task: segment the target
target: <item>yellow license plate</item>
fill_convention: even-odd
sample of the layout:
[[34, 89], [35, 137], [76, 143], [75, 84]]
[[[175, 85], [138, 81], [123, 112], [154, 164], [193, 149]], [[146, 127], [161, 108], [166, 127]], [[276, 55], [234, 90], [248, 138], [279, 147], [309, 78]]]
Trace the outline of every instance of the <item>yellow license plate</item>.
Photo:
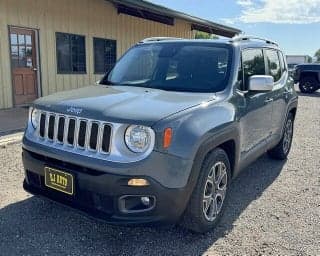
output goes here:
[[65, 193], [69, 195], [73, 195], [74, 191], [74, 180], [73, 175], [53, 168], [47, 167], [46, 166], [44, 170], [45, 174], [45, 185], [48, 187], [61, 192]]

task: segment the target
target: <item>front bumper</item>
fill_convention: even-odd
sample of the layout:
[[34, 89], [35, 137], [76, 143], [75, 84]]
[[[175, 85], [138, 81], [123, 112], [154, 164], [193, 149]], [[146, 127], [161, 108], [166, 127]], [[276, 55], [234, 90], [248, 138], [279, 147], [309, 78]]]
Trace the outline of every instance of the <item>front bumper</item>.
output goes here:
[[[112, 224], [129, 224], [152, 223], [162, 222], [169, 223], [174, 223], [178, 221], [185, 208], [191, 193], [191, 183], [181, 188], [167, 188], [154, 179], [148, 176], [134, 176], [136, 177], [148, 179], [150, 185], [145, 187], [131, 187], [127, 185], [128, 180], [133, 177], [129, 175], [118, 175], [89, 168], [56, 159], [33, 152], [29, 150], [23, 149], [23, 161], [25, 173], [24, 187], [26, 191], [36, 195], [40, 195], [82, 211], [92, 216], [106, 221]], [[75, 194], [71, 196], [49, 188], [44, 185], [44, 171], [45, 165], [54, 168], [73, 174], [75, 181]], [[149, 210], [140, 212], [122, 212], [119, 201], [124, 195], [145, 196], [153, 196], [155, 199], [155, 206]]]

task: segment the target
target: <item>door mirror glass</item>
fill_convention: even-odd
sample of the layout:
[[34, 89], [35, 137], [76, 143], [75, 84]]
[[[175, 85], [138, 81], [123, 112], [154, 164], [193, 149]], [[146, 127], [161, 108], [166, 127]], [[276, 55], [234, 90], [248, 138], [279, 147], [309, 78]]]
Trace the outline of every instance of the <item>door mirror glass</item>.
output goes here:
[[249, 78], [249, 91], [270, 91], [273, 89], [274, 83], [274, 79], [272, 76], [266, 75], [254, 75]]

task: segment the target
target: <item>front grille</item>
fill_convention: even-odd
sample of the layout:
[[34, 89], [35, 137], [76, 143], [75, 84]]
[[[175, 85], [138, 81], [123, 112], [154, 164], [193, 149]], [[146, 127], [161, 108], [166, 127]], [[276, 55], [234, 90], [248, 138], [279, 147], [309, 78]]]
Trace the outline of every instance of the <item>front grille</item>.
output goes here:
[[71, 145], [75, 144], [74, 143], [75, 131], [76, 120], [71, 118], [70, 117], [68, 126], [67, 131], [68, 129], [67, 136], [67, 143]]
[[57, 136], [57, 140], [61, 143], [63, 143], [64, 134], [65, 118], [66, 117], [59, 117], [58, 126]]
[[39, 133], [40, 137], [45, 137], [45, 128], [46, 118], [46, 114], [44, 113], [42, 113], [40, 117], [40, 126]]
[[49, 118], [48, 133], [48, 138], [51, 140], [53, 140], [54, 136], [54, 131], [55, 121], [55, 117], [54, 115], [50, 115]]
[[109, 147], [110, 143], [111, 136], [108, 136], [108, 134], [111, 134], [111, 126], [104, 126], [102, 141], [102, 149], [103, 151], [107, 151]]
[[83, 120], [81, 120], [80, 123], [78, 138], [78, 144], [80, 147], [84, 147], [85, 145], [85, 141], [87, 126], [87, 122]]
[[91, 133], [89, 143], [89, 148], [93, 150], [96, 150], [98, 138], [99, 127], [97, 123], [92, 123], [91, 129]]
[[46, 112], [42, 112], [40, 116], [40, 124], [38, 130], [38, 136], [42, 139], [44, 139], [52, 143], [56, 143], [62, 146], [68, 145], [67, 146], [76, 148], [84, 150], [88, 150], [101, 153], [110, 153], [111, 131], [111, 125], [107, 123], [101, 121], [79, 118], [80, 117], [69, 116]]

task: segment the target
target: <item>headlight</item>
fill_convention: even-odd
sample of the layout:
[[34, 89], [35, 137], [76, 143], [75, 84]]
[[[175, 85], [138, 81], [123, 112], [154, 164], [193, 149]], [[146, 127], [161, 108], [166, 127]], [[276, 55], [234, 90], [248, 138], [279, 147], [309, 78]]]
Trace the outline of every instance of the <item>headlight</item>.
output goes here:
[[37, 128], [39, 121], [39, 113], [40, 113], [38, 109], [34, 108], [32, 108], [30, 109], [31, 113], [30, 118], [31, 123], [35, 130]]
[[125, 136], [125, 142], [128, 148], [132, 151], [136, 153], [142, 153], [146, 152], [149, 148], [151, 143], [151, 128], [145, 126], [137, 125], [131, 125], [126, 129]]

